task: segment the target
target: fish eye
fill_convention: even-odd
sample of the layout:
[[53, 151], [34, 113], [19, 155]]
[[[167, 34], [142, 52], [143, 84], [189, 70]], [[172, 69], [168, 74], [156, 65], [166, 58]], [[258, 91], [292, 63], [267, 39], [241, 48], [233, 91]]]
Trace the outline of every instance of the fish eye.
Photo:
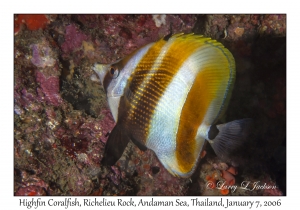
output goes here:
[[110, 73], [114, 79], [118, 77], [119, 73], [119, 72], [117, 68], [111, 67], [110, 69]]

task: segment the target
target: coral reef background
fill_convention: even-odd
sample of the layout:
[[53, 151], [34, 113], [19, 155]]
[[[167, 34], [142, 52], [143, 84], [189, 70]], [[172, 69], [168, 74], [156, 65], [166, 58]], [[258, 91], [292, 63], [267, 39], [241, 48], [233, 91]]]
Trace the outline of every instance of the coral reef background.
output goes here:
[[[14, 195], [21, 195], [239, 195], [286, 195], [286, 14], [227, 15], [198, 15], [194, 14], [184, 15], [103, 15], [15, 15], [14, 16]], [[169, 174], [160, 163], [152, 151], [143, 152], [131, 143], [114, 167], [105, 167], [100, 164], [106, 140], [114, 124], [112, 117], [106, 103], [105, 95], [91, 67], [95, 62], [109, 63], [121, 58], [142, 46], [170, 34], [182, 32], [202, 34], [222, 42], [233, 54], [236, 60], [237, 72], [236, 82], [227, 112], [221, 122], [250, 117], [255, 121], [249, 143], [235, 154], [238, 167], [234, 167], [218, 159], [208, 144], [205, 148], [205, 155], [200, 162], [197, 170], [190, 179], [176, 178]], [[240, 186], [243, 181], [249, 181], [254, 188], [254, 183], [276, 186], [276, 189], [257, 189], [252, 191], [240, 189], [227, 191], [219, 190], [217, 184], [226, 181], [230, 184]]]

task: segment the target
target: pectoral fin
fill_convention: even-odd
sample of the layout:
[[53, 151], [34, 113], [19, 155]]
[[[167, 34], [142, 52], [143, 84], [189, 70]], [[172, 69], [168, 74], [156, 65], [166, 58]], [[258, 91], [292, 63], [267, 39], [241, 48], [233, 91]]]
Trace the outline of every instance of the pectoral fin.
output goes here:
[[147, 148], [141, 141], [134, 139], [136, 138], [131, 137], [131, 141], [142, 151], [146, 151], [147, 149]]

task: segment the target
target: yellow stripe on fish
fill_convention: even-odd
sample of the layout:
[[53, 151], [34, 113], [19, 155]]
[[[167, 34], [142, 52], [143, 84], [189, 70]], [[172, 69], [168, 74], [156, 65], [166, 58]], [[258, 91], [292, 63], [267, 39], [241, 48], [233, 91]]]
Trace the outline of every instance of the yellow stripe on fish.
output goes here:
[[[199, 69], [193, 84], [188, 94], [182, 109], [180, 117], [180, 122], [177, 135], [177, 146], [183, 149], [176, 151], [176, 156], [182, 171], [188, 173], [195, 164], [199, 154], [197, 151], [201, 150], [202, 144], [197, 144], [196, 140], [203, 142], [206, 134], [205, 132], [201, 132], [202, 127], [206, 128], [210, 125], [217, 119], [218, 115], [221, 110], [228, 91], [228, 87], [232, 84], [235, 75], [233, 59], [227, 60], [226, 54], [218, 49], [213, 48], [210, 50], [214, 51], [214, 59], [208, 58], [204, 60], [199, 51], [203, 64]], [[200, 132], [197, 136], [198, 129]]]
[[[95, 64], [94, 69], [98, 74], [104, 86], [107, 96], [109, 105], [117, 124], [111, 133], [106, 145], [104, 157], [102, 162], [112, 165], [119, 159], [130, 139], [142, 150], [148, 148], [154, 151], [161, 162], [168, 171], [174, 175], [188, 178], [195, 170], [205, 139], [209, 140], [217, 154], [226, 159], [231, 148], [226, 148], [226, 141], [230, 141], [233, 146], [237, 138], [228, 139], [228, 133], [235, 129], [237, 133], [243, 131], [248, 120], [234, 121], [216, 129], [214, 125], [221, 116], [225, 109], [231, 94], [232, 88], [235, 78], [235, 63], [232, 54], [220, 43], [199, 35], [187, 34], [177, 34], [166, 40], [162, 39], [154, 43], [149, 44], [136, 51], [122, 60], [109, 65]], [[220, 133], [213, 134], [212, 130], [216, 130]]]

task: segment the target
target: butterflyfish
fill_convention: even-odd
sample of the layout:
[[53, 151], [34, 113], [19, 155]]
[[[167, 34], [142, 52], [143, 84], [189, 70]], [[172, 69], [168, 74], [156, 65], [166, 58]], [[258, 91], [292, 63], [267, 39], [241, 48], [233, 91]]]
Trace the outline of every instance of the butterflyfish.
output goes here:
[[215, 125], [225, 111], [230, 98], [236, 75], [234, 56], [221, 43], [201, 35], [187, 34], [176, 34], [149, 44], [135, 51], [123, 59], [111, 64], [102, 64], [96, 63], [92, 69], [97, 73], [107, 95], [108, 104], [116, 124], [110, 134], [106, 144], [102, 163], [113, 166], [121, 156], [130, 140], [142, 150], [152, 149], [162, 164], [172, 175], [186, 178], [191, 176], [197, 166], [204, 143], [208, 141], [218, 156], [226, 159], [231, 151], [241, 144], [240, 139], [243, 135], [243, 130], [250, 119], [242, 119], [219, 125]]

